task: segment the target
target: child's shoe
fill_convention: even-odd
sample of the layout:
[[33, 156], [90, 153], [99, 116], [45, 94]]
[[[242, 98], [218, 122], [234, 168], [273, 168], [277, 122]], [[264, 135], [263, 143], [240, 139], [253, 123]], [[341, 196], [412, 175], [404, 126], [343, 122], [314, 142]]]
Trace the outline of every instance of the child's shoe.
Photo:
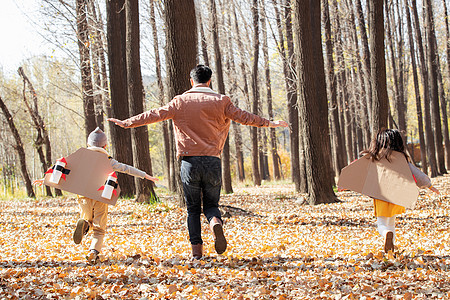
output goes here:
[[98, 262], [99, 258], [99, 251], [95, 250], [96, 249], [91, 249], [86, 258], [87, 259], [89, 264], [96, 264]]
[[89, 224], [86, 220], [82, 219], [79, 219], [77, 223], [76, 228], [73, 235], [73, 239], [75, 243], [76, 244], [80, 244], [84, 235], [86, 235], [89, 229]]
[[388, 231], [386, 234], [385, 239], [384, 249], [385, 253], [388, 253], [390, 251], [394, 251], [394, 233], [392, 231]]

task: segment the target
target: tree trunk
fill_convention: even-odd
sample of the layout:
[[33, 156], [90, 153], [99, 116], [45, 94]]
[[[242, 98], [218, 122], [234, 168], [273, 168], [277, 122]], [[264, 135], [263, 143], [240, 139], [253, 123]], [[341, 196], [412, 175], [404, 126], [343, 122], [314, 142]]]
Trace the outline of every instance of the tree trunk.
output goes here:
[[[448, 74], [448, 78], [450, 78], [450, 34], [448, 18], [448, 14], [446, 0], [443, 0], [443, 4], [445, 19], [444, 17], [445, 22], [446, 34], [446, 42], [447, 40], [446, 47], [447, 69]], [[448, 149], [446, 145], [446, 158], [447, 158], [446, 162], [446, 166], [447, 170], [450, 170], [450, 146]], [[447, 105], [445, 105], [443, 109], [447, 109]]]
[[336, 85], [336, 78], [334, 70], [333, 45], [328, 0], [322, 0], [323, 11], [323, 21], [325, 32], [325, 49], [326, 53], [325, 58], [325, 69], [328, 81], [329, 112], [331, 135], [333, 139], [332, 147], [335, 176], [339, 176], [341, 170], [345, 165], [343, 161], [342, 148], [342, 137], [339, 122]]
[[93, 0], [87, 0], [87, 8], [89, 13], [88, 22], [88, 30], [91, 42], [91, 55], [92, 59], [93, 85], [92, 95], [93, 93], [94, 111], [95, 115], [96, 125], [104, 131], [104, 121], [103, 117], [104, 113], [103, 108], [104, 107], [103, 102], [102, 83], [100, 67], [100, 54], [102, 46], [100, 36], [101, 33], [96, 11], [95, 4]]
[[[295, 15], [294, 19], [296, 48], [298, 86], [300, 87], [298, 96], [300, 121], [302, 124], [305, 156], [308, 188], [308, 200], [310, 204], [329, 203], [336, 202], [337, 200], [329, 180], [329, 169], [326, 169], [322, 161], [323, 160], [321, 136], [316, 133], [316, 128], [320, 128], [321, 118], [318, 118], [319, 112], [317, 105], [317, 96], [315, 92], [316, 88], [324, 90], [325, 86], [321, 87], [316, 86], [317, 80], [315, 77], [315, 62], [313, 52], [318, 50], [313, 48], [313, 42], [316, 37], [312, 37], [312, 32], [310, 17], [310, 4], [309, 0], [296, 0], [294, 3], [294, 11]], [[320, 31], [314, 31], [314, 34], [320, 34]], [[322, 79], [321, 83], [325, 85], [325, 81]]]
[[[105, 112], [107, 117], [111, 117], [111, 101], [109, 93], [109, 86], [107, 72], [106, 61], [106, 57], [107, 53], [106, 52], [107, 46], [105, 42], [106, 38], [105, 36], [104, 25], [102, 19], [101, 12], [98, 6], [98, 2], [95, 2], [94, 5], [98, 13], [98, 17], [96, 17], [96, 24], [98, 31], [97, 40], [98, 38], [97, 44], [98, 43], [100, 69], [101, 79], [101, 90], [103, 101], [103, 112]], [[107, 122], [109, 128], [112, 127], [110, 122]]]
[[416, 100], [416, 106], [418, 122], [418, 127], [419, 137], [421, 156], [421, 165], [423, 173], [427, 173], [428, 169], [425, 140], [424, 134], [423, 123], [422, 107], [420, 93], [416, 62], [415, 57], [414, 42], [411, 21], [409, 9], [411, 9], [409, 5], [408, 0], [404, 0], [405, 4], [406, 17], [407, 21], [407, 25], [409, 41], [411, 62], [412, 69], [413, 75], [415, 96]]
[[[368, 108], [368, 112], [369, 124], [372, 124], [372, 113], [371, 109], [372, 105], [372, 97], [371, 74], [371, 70], [370, 61], [371, 61], [366, 27], [361, 2], [361, 0], [356, 0], [356, 14], [360, 31], [361, 42], [363, 50], [363, 65], [364, 79], [366, 91], [366, 104]], [[375, 133], [371, 132], [371, 136]], [[371, 130], [370, 126], [367, 127]]]
[[[129, 112], [127, 88], [125, 50], [125, 21], [124, 0], [107, 0], [106, 4], [107, 14], [107, 31], [109, 71], [111, 99], [111, 117], [123, 120], [130, 116]], [[131, 147], [131, 131], [123, 129], [117, 126], [111, 126], [111, 132], [113, 157], [120, 162], [131, 165], [133, 164], [133, 155]], [[118, 178], [121, 188], [121, 195], [128, 197], [133, 197], [135, 193], [134, 178], [126, 174], [119, 173]]]
[[[144, 91], [140, 67], [139, 14], [138, 0], [125, 0], [126, 26], [126, 54], [127, 80], [129, 107], [129, 111], [131, 115], [138, 115], [144, 111], [143, 100]], [[142, 126], [131, 129], [132, 145], [134, 166], [148, 174], [152, 174], [151, 160], [149, 150], [149, 142], [147, 126]], [[153, 184], [150, 180], [135, 178], [136, 192], [136, 201], [142, 203], [148, 203], [157, 199], [157, 197], [153, 189]]]
[[[189, 79], [189, 72], [195, 66], [197, 54], [197, 30], [194, 0], [177, 1], [173, 0], [164, 0], [166, 33], [166, 68], [168, 81], [167, 84], [168, 97], [172, 98], [176, 95], [182, 93], [190, 88]], [[185, 206], [179, 172], [179, 165], [175, 170], [177, 173], [177, 190], [180, 197], [180, 205]]]
[[[220, 51], [218, 31], [218, 23], [217, 18], [216, 5], [215, 0], [210, 0], [210, 4], [212, 20], [212, 27], [213, 43], [215, 56], [215, 60], [216, 74], [218, 83], [218, 93], [225, 95], [225, 87], [223, 75], [222, 62], [222, 56]], [[222, 155], [222, 170], [223, 188], [225, 193], [228, 194], [233, 193], [231, 177], [230, 160], [229, 137], [227, 137], [223, 150]]]
[[392, 73], [393, 86], [394, 92], [393, 99], [392, 104], [393, 102], [394, 111], [397, 117], [397, 124], [399, 130], [405, 130], [406, 128], [400, 126], [400, 109], [401, 109], [398, 77], [397, 64], [393, 44], [393, 40], [394, 38], [391, 31], [391, 27], [393, 27], [392, 23], [391, 23], [387, 0], [385, 4], [386, 24], [386, 38], [388, 45], [389, 53], [391, 57]]
[[425, 26], [427, 33], [427, 60], [430, 88], [431, 116], [434, 134], [437, 159], [437, 166], [439, 174], [443, 174], [447, 173], [445, 167], [445, 158], [443, 144], [443, 140], [441, 122], [441, 118], [439, 110], [438, 80], [437, 50], [436, 46], [434, 24], [433, 11], [430, 0], [426, 0], [424, 1], [426, 12]]
[[354, 10], [350, 1], [346, 0], [346, 6], [350, 17], [348, 19], [349, 34], [349, 38], [352, 42], [352, 46], [350, 46], [352, 50], [352, 73], [354, 73], [356, 82], [358, 82], [358, 86], [354, 90], [356, 94], [353, 97], [355, 104], [355, 112], [357, 121], [356, 126], [357, 136], [359, 149], [366, 148], [369, 146], [371, 138], [369, 116], [370, 115], [369, 110], [367, 94], [366, 95], [367, 90], [365, 76], [363, 69], [362, 59], [361, 58], [359, 48], [360, 48], [359, 43]]
[[[450, 163], [450, 146], [449, 133], [448, 116], [446, 108], [446, 101], [444, 89], [444, 85], [440, 68], [439, 56], [437, 54], [436, 58], [438, 67], [437, 69], [439, 94], [440, 107], [442, 116], [443, 136], [445, 148], [445, 154], [446, 170], [450, 169], [449, 167]], [[437, 45], [435, 45], [435, 46], [437, 50]]]
[[201, 47], [201, 51], [204, 65], [209, 66], [210, 64], [207, 48], [207, 40], [204, 31], [202, 17], [202, 12], [200, 9], [197, 13], [198, 22], [200, 35]]
[[86, 0], [76, 0], [77, 29], [78, 49], [79, 47], [81, 76], [82, 92], [84, 114], [85, 120], [85, 133], [87, 138], [90, 132], [96, 128], [96, 124], [94, 108], [93, 89], [90, 58], [89, 37], [86, 9]]
[[434, 142], [434, 136], [432, 130], [430, 112], [430, 94], [428, 76], [427, 65], [425, 62], [425, 56], [423, 48], [423, 44], [418, 15], [416, 3], [416, 0], [411, 0], [411, 7], [413, 14], [413, 22], [416, 34], [416, 40], [418, 47], [418, 54], [420, 65], [419, 69], [422, 71], [422, 79], [424, 106], [425, 130], [425, 138], [427, 157], [429, 164], [431, 172], [431, 177], [436, 177], [438, 174], [437, 167], [435, 143]]
[[[24, 72], [22, 67], [19, 67], [18, 72], [23, 80], [23, 100], [33, 122], [37, 133], [36, 139], [34, 144], [34, 148], [35, 147], [42, 165], [43, 173], [45, 173], [50, 167], [51, 161], [47, 161], [43, 151], [44, 139], [42, 134], [45, 129], [42, 119], [38, 112], [37, 99], [37, 94], [33, 86]], [[34, 107], [32, 108], [27, 98], [26, 93], [26, 89], [27, 83], [34, 102]], [[53, 197], [50, 186], [45, 186], [46, 196]]]
[[344, 58], [344, 53], [342, 37], [342, 30], [341, 26], [339, 13], [338, 8], [338, 4], [336, 1], [332, 6], [335, 19], [335, 28], [334, 37], [335, 35], [336, 58], [338, 67], [337, 72], [339, 88], [341, 92], [340, 102], [341, 120], [341, 132], [344, 133], [343, 141], [344, 143], [345, 151], [342, 156], [346, 157], [345, 166], [354, 160], [354, 155], [352, 147], [353, 143], [353, 137], [351, 129], [350, 110], [350, 104], [347, 87], [347, 79], [345, 70], [346, 70]]
[[35, 198], [35, 194], [33, 190], [32, 184], [27, 170], [26, 161], [26, 157], [25, 152], [22, 141], [13, 119], [8, 109], [0, 96], [0, 107], [5, 117], [9, 127], [14, 137], [16, 144], [14, 148], [17, 152], [19, 156], [19, 161], [20, 163], [22, 176], [26, 187], [28, 197]]
[[[165, 104], [165, 97], [164, 86], [161, 71], [161, 61], [159, 51], [159, 44], [157, 32], [155, 12], [154, 11], [154, 0], [150, 0], [150, 20], [152, 31], [153, 43], [153, 47], [155, 55], [155, 66], [157, 81], [159, 92], [159, 101], [161, 107]], [[165, 159], [166, 167], [165, 176], [169, 181], [169, 186], [171, 186], [170, 182], [176, 180], [170, 176], [170, 163], [171, 155], [169, 137], [168, 122], [166, 121], [161, 122], [163, 133], [163, 138]]]
[[[258, 0], [252, 0], [252, 9], [253, 39], [252, 75], [252, 111], [254, 114], [258, 114], [259, 97], [258, 80], [258, 72], [259, 50], [259, 19], [258, 4]], [[254, 185], [259, 186], [261, 185], [261, 180], [260, 171], [258, 165], [258, 131], [258, 127], [251, 127], [251, 131], [252, 159], [252, 167], [253, 179]]]
[[316, 0], [310, 0], [310, 23], [313, 54], [315, 69], [315, 81], [316, 103], [315, 105], [318, 109], [317, 121], [316, 134], [320, 135], [319, 141], [322, 145], [317, 150], [321, 152], [323, 157], [321, 166], [325, 171], [322, 176], [329, 176], [326, 179], [331, 187], [335, 185], [334, 178], [332, 175], [331, 160], [331, 154], [330, 133], [328, 121], [328, 101], [327, 97], [326, 84], [323, 53], [321, 33], [321, 2]]
[[[276, 0], [272, 0], [275, 10], [275, 14], [277, 23], [279, 39], [277, 46], [279, 52], [283, 63], [283, 71], [285, 82], [287, 99], [288, 115], [288, 121], [290, 125], [290, 147], [291, 169], [291, 178], [295, 185], [295, 191], [306, 193], [307, 191], [306, 178], [302, 176], [302, 168], [300, 162], [300, 148], [299, 127], [297, 99], [297, 85], [294, 72], [295, 68], [295, 64], [293, 48], [293, 39], [291, 17], [291, 7], [288, 0], [283, 3], [284, 9], [285, 28], [284, 29], [281, 20], [281, 14], [278, 8], [278, 4]], [[286, 32], [287, 53], [284, 44], [285, 46], [284, 33], [282, 32]]]
[[[236, 73], [236, 69], [234, 57], [234, 47], [232, 39], [231, 31], [228, 36], [228, 52], [229, 54], [227, 59], [228, 63], [228, 74], [231, 74], [231, 84], [229, 88], [229, 93], [232, 100], [235, 105], [239, 108], [239, 97], [235, 96], [237, 88], [237, 80], [238, 74]], [[236, 159], [236, 167], [239, 181], [243, 181], [245, 179], [244, 164], [244, 159], [242, 147], [242, 134], [240, 124], [233, 121], [232, 124], [234, 136], [235, 143]], [[232, 28], [231, 21], [231, 14], [229, 14], [227, 19], [229, 28]], [[244, 85], [246, 86], [246, 77], [244, 76]], [[238, 39], [238, 44], [242, 42]], [[243, 62], [240, 63], [243, 65]], [[238, 30], [238, 28], [235, 29]]]
[[398, 109], [398, 124], [399, 128], [405, 131], [405, 142], [406, 144], [407, 121], [406, 122], [407, 108], [407, 99], [405, 95], [405, 91], [404, 64], [404, 46], [403, 40], [404, 36], [403, 27], [400, 14], [400, 7], [399, 0], [396, 0], [397, 14], [398, 15], [397, 19], [398, 27], [397, 25], [398, 34], [395, 26], [393, 27], [394, 31], [397, 35], [395, 39], [397, 42], [398, 71], [398, 90], [399, 94]]
[[383, 127], [388, 127], [388, 99], [386, 81], [386, 73], [384, 37], [384, 23], [383, 8], [384, 0], [367, 0], [370, 6], [369, 21], [371, 60], [371, 68], [372, 102], [372, 114], [373, 118], [371, 126], [373, 134]]
[[[268, 48], [268, 40], [267, 27], [265, 15], [264, 11], [261, 18], [261, 23], [263, 27], [263, 47], [262, 47], [264, 58], [265, 79], [267, 95], [267, 106], [269, 119], [273, 122], [273, 115], [272, 94], [270, 70]], [[273, 172], [275, 180], [279, 180], [281, 179], [279, 163], [279, 156], [277, 150], [277, 144], [276, 133], [275, 128], [269, 128], [271, 154], [273, 166]]]

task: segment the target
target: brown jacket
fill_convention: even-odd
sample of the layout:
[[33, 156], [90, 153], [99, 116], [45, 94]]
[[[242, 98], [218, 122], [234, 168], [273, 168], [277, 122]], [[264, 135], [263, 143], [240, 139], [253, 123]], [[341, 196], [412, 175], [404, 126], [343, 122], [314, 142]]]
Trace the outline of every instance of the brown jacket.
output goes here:
[[174, 124], [177, 143], [177, 156], [214, 156], [219, 157], [222, 151], [229, 129], [231, 120], [245, 125], [249, 125], [259, 127], [268, 127], [270, 123], [269, 120], [237, 108], [233, 104], [228, 96], [218, 94], [204, 85], [196, 85], [195, 87], [181, 95], [176, 96], [165, 106], [147, 111], [143, 113], [124, 120], [127, 128], [131, 128], [166, 120], [171, 118]]

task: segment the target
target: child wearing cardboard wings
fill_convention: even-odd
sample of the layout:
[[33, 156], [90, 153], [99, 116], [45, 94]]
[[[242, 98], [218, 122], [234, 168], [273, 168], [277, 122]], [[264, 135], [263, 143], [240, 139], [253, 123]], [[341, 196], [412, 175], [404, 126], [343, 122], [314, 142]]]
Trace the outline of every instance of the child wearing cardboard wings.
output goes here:
[[[390, 161], [391, 156], [394, 151], [400, 152], [405, 158], [411, 171], [416, 184], [420, 188], [427, 188], [439, 194], [439, 191], [431, 185], [430, 178], [413, 165], [408, 155], [405, 150], [403, 139], [399, 131], [395, 129], [381, 129], [372, 141], [369, 149], [362, 151], [361, 155], [367, 155], [373, 160], [379, 161], [385, 158]], [[384, 246], [384, 251], [387, 253], [394, 250], [395, 234], [395, 216], [405, 212], [405, 207], [398, 205], [389, 202], [374, 198], [374, 205], [375, 215], [377, 218], [377, 224], [380, 235], [384, 237], [385, 241]]]
[[[90, 247], [90, 251], [86, 257], [89, 263], [93, 264], [97, 262], [99, 254], [103, 245], [103, 240], [106, 232], [107, 222], [108, 204], [82, 196], [78, 196], [78, 201], [81, 209], [80, 218], [77, 223], [76, 228], [73, 235], [73, 239], [76, 244], [80, 244], [84, 235], [86, 235], [91, 226], [93, 229], [93, 238]], [[138, 169], [126, 164], [121, 163], [110, 157], [105, 149], [107, 145], [107, 138], [105, 134], [98, 126], [96, 129], [89, 134], [87, 142], [88, 146], [87, 150], [90, 150], [102, 153], [108, 157], [113, 170], [117, 172], [126, 173], [130, 175], [156, 182], [158, 178], [153, 177]], [[45, 179], [40, 179], [33, 182], [36, 185], [42, 185]]]

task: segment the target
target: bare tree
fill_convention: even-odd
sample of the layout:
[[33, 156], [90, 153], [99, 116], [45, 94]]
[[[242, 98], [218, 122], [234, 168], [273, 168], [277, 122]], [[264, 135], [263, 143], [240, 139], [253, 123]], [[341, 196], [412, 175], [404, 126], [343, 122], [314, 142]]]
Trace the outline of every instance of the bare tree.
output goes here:
[[[259, 97], [258, 80], [258, 72], [259, 50], [259, 23], [258, 0], [252, 0], [252, 14], [253, 36], [253, 49], [252, 80], [252, 111], [254, 114], [258, 114]], [[252, 165], [253, 179], [254, 185], [258, 186], [261, 185], [261, 177], [259, 168], [258, 163], [258, 127], [251, 127], [250, 130], [251, 134], [252, 154]]]
[[[150, 22], [152, 30], [153, 44], [153, 48], [155, 56], [155, 68], [159, 93], [159, 101], [161, 107], [165, 104], [165, 94], [163, 81], [161, 69], [161, 62], [159, 50], [159, 43], [156, 24], [156, 18], [154, 6], [154, 0], [149, 0], [150, 6]], [[162, 121], [161, 124], [163, 131], [163, 139], [164, 149], [166, 168], [166, 177], [168, 178], [169, 182], [174, 181], [174, 178], [170, 175], [174, 173], [170, 171], [171, 162], [171, 156], [169, 136], [168, 121]], [[169, 183], [169, 187], [173, 185]]]
[[[303, 131], [301, 133], [304, 137], [304, 144], [306, 167], [308, 186], [308, 200], [310, 204], [329, 203], [338, 202], [329, 180], [329, 169], [325, 169], [322, 162], [323, 158], [321, 136], [316, 134], [315, 130], [319, 127], [320, 118], [318, 116], [319, 110], [316, 104], [317, 98], [315, 91], [316, 88], [320, 88], [325, 89], [325, 87], [316, 87], [317, 83], [313, 51], [319, 51], [314, 46], [310, 21], [311, 11], [309, 0], [296, 0], [294, 3], [294, 18], [296, 50], [299, 93], [298, 99], [300, 120], [301, 126]], [[320, 31], [314, 31], [314, 34], [320, 34]], [[323, 79], [322, 83], [324, 86], [325, 82]]]
[[[144, 89], [143, 88], [140, 64], [139, 19], [139, 7], [138, 0], [125, 0], [126, 24], [126, 54], [127, 80], [130, 115], [138, 115], [144, 111], [143, 100]], [[138, 168], [145, 171], [149, 174], [152, 174], [151, 158], [150, 158], [147, 126], [140, 126], [142, 127], [132, 128], [131, 130], [133, 157], [134, 165]], [[136, 200], [139, 202], [149, 202], [158, 199], [153, 189], [153, 183], [148, 180], [135, 178], [136, 188]]]
[[[366, 91], [366, 105], [369, 109], [368, 110], [369, 124], [372, 124], [372, 112], [370, 108], [372, 107], [372, 90], [370, 76], [371, 78], [370, 55], [369, 46], [367, 34], [367, 29], [365, 23], [364, 16], [361, 3], [361, 0], [355, 0], [356, 17], [357, 16], [359, 31], [360, 29], [361, 44], [363, 51], [363, 60], [362, 58], [363, 64], [362, 64], [364, 75], [364, 79]], [[371, 129], [369, 125], [369, 129]]]
[[[23, 90], [23, 98], [26, 108], [30, 115], [37, 133], [36, 139], [34, 144], [34, 148], [35, 147], [42, 165], [42, 168], [44, 173], [50, 168], [52, 163], [51, 156], [51, 146], [48, 134], [43, 119], [39, 113], [38, 109], [37, 94], [31, 82], [25, 73], [22, 67], [19, 67], [18, 72], [21, 77], [22, 77], [24, 85]], [[27, 85], [31, 95], [32, 99], [32, 105], [28, 100], [26, 95]], [[51, 190], [49, 186], [45, 186], [46, 191], [46, 195], [52, 197]], [[62, 194], [61, 190], [57, 189], [56, 195], [61, 196]], [[46, 152], [46, 156], [44, 153], [43, 146], [45, 145]]]
[[425, 61], [425, 56], [423, 46], [423, 42], [420, 27], [417, 9], [416, 0], [411, 0], [411, 9], [413, 13], [413, 22], [416, 35], [416, 43], [418, 47], [418, 51], [419, 63], [420, 66], [423, 90], [424, 111], [425, 129], [425, 137], [427, 157], [432, 177], [438, 176], [434, 137], [432, 130], [431, 120], [430, 113], [430, 93], [428, 77], [427, 65]]
[[[270, 73], [270, 69], [268, 49], [268, 39], [266, 19], [266, 13], [264, 7], [262, 7], [263, 12], [261, 19], [261, 23], [263, 27], [263, 45], [262, 47], [264, 59], [265, 79], [266, 88], [267, 96], [267, 106], [269, 119], [273, 121], [273, 115], [272, 92], [272, 85]], [[273, 172], [275, 180], [280, 180], [281, 178], [279, 162], [280, 159], [277, 150], [277, 140], [276, 135], [275, 128], [269, 128], [270, 140], [270, 144], [272, 160], [273, 168]]]
[[[210, 5], [212, 21], [212, 29], [214, 51], [215, 57], [215, 64], [217, 80], [218, 90], [220, 94], [225, 94], [225, 88], [223, 72], [222, 65], [222, 55], [220, 49], [219, 43], [218, 24], [216, 6], [215, 0], [210, 0]], [[224, 192], [228, 194], [233, 192], [231, 179], [230, 160], [230, 155], [229, 136], [228, 136], [224, 145], [222, 156], [222, 170], [223, 186]]]
[[413, 35], [411, 22], [410, 11], [408, 0], [404, 0], [405, 2], [405, 10], [406, 14], [407, 26], [409, 40], [410, 54], [414, 85], [416, 108], [417, 112], [418, 124], [419, 139], [421, 155], [421, 165], [422, 169], [426, 174], [428, 169], [428, 165], [426, 151], [425, 139], [424, 134], [424, 130], [421, 99], [419, 87], [419, 82], [418, 78], [416, 61], [415, 54], [415, 48]]
[[438, 80], [438, 70], [436, 48], [434, 25], [433, 10], [432, 5], [430, 0], [424, 0], [426, 14], [425, 23], [427, 42], [427, 60], [430, 90], [431, 117], [433, 128], [438, 171], [441, 175], [447, 173], [445, 167], [445, 159], [443, 146], [443, 138], [442, 133], [441, 118], [439, 110]]
[[[283, 2], [284, 8], [283, 18], [285, 21], [283, 26], [282, 21], [281, 10], [276, 0], [271, 0], [274, 6], [278, 32], [277, 48], [280, 54], [283, 64], [283, 73], [285, 81], [286, 93], [287, 98], [288, 118], [290, 126], [290, 147], [291, 169], [291, 177], [297, 192], [307, 192], [306, 176], [303, 176], [305, 170], [304, 165], [300, 163], [300, 146], [302, 142], [299, 137], [299, 119], [297, 101], [297, 87], [295, 71], [295, 65], [292, 28], [291, 7], [288, 1]], [[287, 52], [285, 46], [284, 31], [286, 34]]]
[[[121, 119], [125, 119], [130, 116], [129, 112], [126, 71], [125, 50], [125, 12], [123, 9], [125, 3], [124, 0], [109, 0], [106, 2], [107, 16], [107, 30], [109, 71], [111, 100], [111, 117]], [[131, 130], [124, 130], [117, 126], [111, 126], [111, 132], [113, 156], [119, 161], [128, 164], [133, 164], [133, 155], [131, 147]], [[134, 178], [125, 174], [118, 173], [118, 177], [121, 187], [122, 195], [132, 197], [135, 193]]]
[[[182, 93], [190, 88], [189, 81], [187, 77], [191, 69], [195, 66], [197, 55], [197, 38], [195, 6], [193, 0], [180, 1], [169, 0], [164, 1], [166, 32], [166, 56], [168, 85], [168, 96], [171, 98], [178, 94]], [[179, 174], [179, 167], [176, 168], [177, 174], [177, 190], [180, 196], [183, 195]], [[180, 197], [180, 204], [184, 206], [184, 199]]]
[[383, 127], [388, 127], [388, 100], [386, 78], [386, 73], [384, 34], [384, 16], [383, 14], [384, 0], [368, 0], [370, 10], [369, 17], [369, 21], [371, 60], [371, 75], [372, 97], [372, 114], [373, 118], [371, 126], [373, 134]]
[[25, 183], [26, 188], [28, 197], [35, 198], [35, 194], [29, 176], [26, 164], [26, 157], [24, 147], [20, 136], [18, 131], [16, 127], [12, 116], [7, 107], [0, 96], [0, 107], [6, 119], [10, 129], [14, 137], [16, 144], [14, 148], [18, 153], [22, 176]]
[[340, 174], [340, 170], [345, 166], [343, 159], [344, 155], [342, 146], [343, 142], [339, 122], [336, 83], [336, 77], [334, 69], [333, 46], [330, 17], [328, 0], [322, 0], [322, 14], [325, 32], [325, 46], [326, 50], [325, 61], [325, 69], [327, 76], [327, 83], [329, 103], [329, 113], [332, 144], [332, 154], [333, 158], [335, 175], [337, 176]]
[[316, 0], [310, 0], [310, 18], [311, 38], [313, 53], [316, 86], [315, 87], [315, 106], [318, 109], [316, 118], [318, 119], [317, 122], [316, 132], [321, 138], [317, 139], [321, 142], [322, 163], [320, 164], [324, 171], [322, 172], [321, 176], [324, 176], [329, 185], [331, 186], [335, 185], [334, 176], [332, 176], [331, 159], [331, 148], [329, 136], [328, 111], [328, 101], [327, 96], [323, 54], [321, 32], [321, 2]]
[[97, 127], [95, 118], [93, 92], [90, 55], [89, 40], [89, 35], [87, 18], [86, 7], [86, 0], [76, 0], [77, 29], [78, 45], [80, 56], [81, 82], [82, 86], [83, 104], [85, 119], [85, 129], [86, 137]]

